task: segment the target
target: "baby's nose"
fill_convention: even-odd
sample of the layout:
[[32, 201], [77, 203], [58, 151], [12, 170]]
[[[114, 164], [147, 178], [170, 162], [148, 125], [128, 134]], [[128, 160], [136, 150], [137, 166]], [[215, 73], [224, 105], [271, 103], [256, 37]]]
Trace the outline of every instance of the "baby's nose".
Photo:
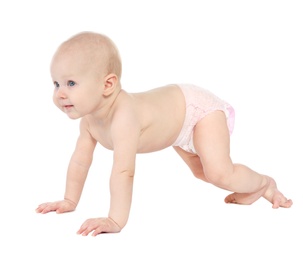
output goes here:
[[64, 91], [64, 87], [59, 87], [56, 92], [56, 97], [60, 99], [63, 99], [67, 97], [67, 94], [65, 90]]

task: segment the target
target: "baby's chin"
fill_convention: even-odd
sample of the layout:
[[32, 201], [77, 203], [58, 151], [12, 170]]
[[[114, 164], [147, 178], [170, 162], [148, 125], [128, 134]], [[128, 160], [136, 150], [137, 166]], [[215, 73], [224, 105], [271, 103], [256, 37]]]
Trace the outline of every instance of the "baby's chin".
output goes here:
[[81, 116], [77, 115], [79, 116], [75, 115], [67, 114], [68, 117], [73, 120], [79, 119]]
[[81, 118], [82, 116], [77, 113], [73, 112], [69, 112], [63, 111], [68, 117], [69, 118], [73, 120], [75, 120]]

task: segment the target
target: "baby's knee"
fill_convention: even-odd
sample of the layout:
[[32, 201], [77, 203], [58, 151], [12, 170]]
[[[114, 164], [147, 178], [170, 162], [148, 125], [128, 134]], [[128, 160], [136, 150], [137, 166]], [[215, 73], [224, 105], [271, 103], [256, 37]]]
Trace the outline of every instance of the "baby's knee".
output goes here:
[[207, 178], [206, 178], [204, 173], [202, 169], [198, 169], [200, 170], [192, 170], [192, 172], [194, 176], [195, 177], [200, 180], [202, 180], [206, 182], [209, 182]]

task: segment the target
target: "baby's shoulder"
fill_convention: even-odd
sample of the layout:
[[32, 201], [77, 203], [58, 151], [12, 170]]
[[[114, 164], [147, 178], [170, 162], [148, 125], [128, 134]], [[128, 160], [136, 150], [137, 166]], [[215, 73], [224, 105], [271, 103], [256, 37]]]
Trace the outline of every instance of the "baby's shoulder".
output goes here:
[[89, 128], [90, 122], [88, 121], [90, 121], [88, 117], [86, 116], [85, 116], [81, 118], [79, 123], [80, 131], [83, 131], [84, 130], [89, 132]]

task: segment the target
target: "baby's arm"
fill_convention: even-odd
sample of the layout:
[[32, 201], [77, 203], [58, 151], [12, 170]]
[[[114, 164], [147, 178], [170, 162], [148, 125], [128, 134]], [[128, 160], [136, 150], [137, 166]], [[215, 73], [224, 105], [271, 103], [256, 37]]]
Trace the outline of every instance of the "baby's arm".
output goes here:
[[76, 146], [75, 150], [71, 158], [68, 169], [67, 174], [65, 195], [64, 200], [53, 202], [44, 203], [38, 206], [39, 207], [35, 210], [39, 213], [47, 213], [51, 211], [56, 211], [57, 213], [61, 213], [71, 211], [75, 209], [79, 201], [87, 175], [89, 169], [92, 161], [93, 155], [94, 150], [97, 142], [93, 139], [88, 131], [87, 123], [84, 117], [80, 123], [80, 134]]
[[103, 232], [119, 232], [126, 225], [129, 215], [131, 206], [134, 174], [135, 170], [135, 162], [140, 132], [140, 128], [136, 118], [132, 118], [134, 116], [123, 113], [116, 117], [111, 127], [111, 134], [114, 151], [114, 158], [110, 182], [110, 192], [111, 196], [109, 213], [107, 218], [100, 218], [88, 219], [81, 227], [77, 234], [88, 235], [91, 231], [93, 236]]

